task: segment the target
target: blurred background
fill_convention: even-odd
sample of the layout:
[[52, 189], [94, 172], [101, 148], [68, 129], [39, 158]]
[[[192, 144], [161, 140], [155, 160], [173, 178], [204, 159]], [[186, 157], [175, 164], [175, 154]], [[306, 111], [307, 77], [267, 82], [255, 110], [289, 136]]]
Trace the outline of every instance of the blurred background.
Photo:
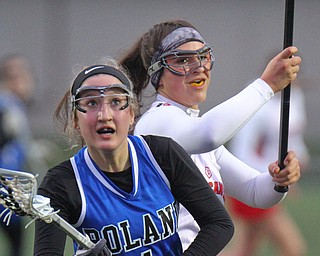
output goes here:
[[[262, 1], [251, 0], [235, 1], [203, 0], [163, 0], [159, 1], [137, 0], [96, 0], [86, 1], [14, 0], [10, 1], [0, 0], [0, 58], [13, 53], [21, 54], [29, 59], [35, 79], [35, 86], [31, 103], [28, 107], [28, 117], [34, 140], [29, 149], [33, 163], [27, 167], [29, 171], [39, 174], [39, 182], [49, 166], [64, 160], [68, 153], [64, 138], [54, 130], [52, 119], [53, 113], [60, 99], [69, 87], [74, 75], [74, 67], [91, 64], [105, 56], [117, 57], [125, 51], [145, 32], [156, 23], [169, 19], [185, 19], [197, 27], [208, 43], [212, 44], [216, 60], [213, 70], [213, 78], [206, 104], [201, 106], [203, 112], [234, 95], [256, 78], [260, 76], [271, 57], [283, 48], [284, 20], [285, 1], [276, 0]], [[306, 104], [307, 122], [305, 140], [310, 152], [311, 162], [301, 179], [301, 196], [284, 202], [297, 222], [308, 244], [309, 255], [320, 255], [318, 235], [320, 231], [318, 220], [320, 209], [318, 185], [320, 180], [320, 141], [319, 130], [320, 126], [319, 109], [320, 86], [318, 77], [320, 53], [318, 48], [320, 39], [320, 1], [316, 0], [295, 1], [294, 30], [293, 40], [303, 60], [297, 81], [304, 91]], [[26, 255], [32, 255], [33, 232], [32, 227], [24, 231], [30, 235], [24, 240]], [[271, 255], [272, 249], [266, 244], [260, 255]], [[6, 238], [3, 234], [0, 243], [0, 248], [6, 248]], [[5, 250], [0, 249], [0, 255], [7, 255]]]

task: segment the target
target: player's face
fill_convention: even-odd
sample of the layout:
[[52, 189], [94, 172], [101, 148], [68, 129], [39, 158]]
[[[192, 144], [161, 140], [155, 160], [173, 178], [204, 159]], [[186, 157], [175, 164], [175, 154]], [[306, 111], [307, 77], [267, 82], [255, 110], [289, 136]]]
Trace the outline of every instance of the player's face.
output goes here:
[[[192, 71], [190, 74], [183, 76], [172, 73], [171, 71], [165, 68], [163, 69], [163, 73], [160, 80], [158, 91], [161, 94], [185, 106], [195, 108], [193, 109], [198, 109], [198, 104], [206, 100], [207, 91], [210, 81], [210, 75], [211, 71], [208, 70], [202, 66], [200, 66]], [[202, 42], [193, 41], [181, 45], [176, 49], [183, 50], [196, 50], [201, 49], [204, 45]]]
[[[84, 113], [80, 111], [76, 111], [77, 118], [76, 116], [75, 126], [78, 130], [83, 138], [87, 146], [92, 157], [94, 158], [93, 154], [101, 154], [101, 151], [106, 152], [126, 150], [127, 146], [127, 137], [130, 125], [132, 125], [134, 120], [134, 114], [132, 109], [130, 106], [124, 109], [114, 106], [123, 100], [125, 100], [125, 96], [112, 96], [112, 95], [124, 93], [121, 89], [113, 88], [104, 92], [105, 97], [86, 101], [85, 103], [88, 109], [89, 110]], [[110, 75], [100, 74], [88, 78], [84, 82], [81, 87], [90, 87], [103, 86], [122, 83], [118, 79]], [[91, 94], [96, 92], [88, 90], [84, 96], [91, 96]], [[96, 106], [99, 105], [99, 110]]]

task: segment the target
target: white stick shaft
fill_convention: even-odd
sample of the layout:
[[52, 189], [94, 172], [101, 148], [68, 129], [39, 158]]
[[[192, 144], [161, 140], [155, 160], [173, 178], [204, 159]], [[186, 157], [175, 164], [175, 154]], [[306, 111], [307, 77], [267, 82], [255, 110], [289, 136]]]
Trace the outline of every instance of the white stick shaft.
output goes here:
[[62, 218], [57, 214], [52, 214], [51, 217], [54, 223], [55, 224], [59, 227], [80, 245], [86, 248], [87, 249], [93, 248], [94, 247], [94, 243], [92, 242], [85, 236], [76, 229]]

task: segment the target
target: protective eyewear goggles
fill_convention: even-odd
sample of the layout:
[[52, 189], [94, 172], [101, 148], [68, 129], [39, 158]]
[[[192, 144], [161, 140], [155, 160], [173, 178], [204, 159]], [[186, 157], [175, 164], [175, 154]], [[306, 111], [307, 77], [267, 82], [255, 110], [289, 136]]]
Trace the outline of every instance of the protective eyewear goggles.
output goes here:
[[212, 68], [215, 58], [214, 58], [212, 46], [206, 44], [205, 46], [197, 50], [173, 50], [165, 53], [160, 56], [160, 60], [152, 65], [148, 69], [148, 73], [150, 76], [162, 68], [166, 68], [175, 74], [183, 76], [192, 73], [196, 69], [203, 66], [206, 70], [210, 71]]
[[105, 92], [110, 92], [110, 88], [122, 88], [126, 85], [118, 84], [114, 84], [110, 86], [90, 86], [80, 87], [72, 97], [72, 101], [73, 107], [80, 111], [84, 113], [93, 112], [99, 112], [106, 103], [113, 111], [118, 111], [126, 109], [129, 105], [131, 101], [132, 96], [127, 92], [121, 93], [107, 93]]

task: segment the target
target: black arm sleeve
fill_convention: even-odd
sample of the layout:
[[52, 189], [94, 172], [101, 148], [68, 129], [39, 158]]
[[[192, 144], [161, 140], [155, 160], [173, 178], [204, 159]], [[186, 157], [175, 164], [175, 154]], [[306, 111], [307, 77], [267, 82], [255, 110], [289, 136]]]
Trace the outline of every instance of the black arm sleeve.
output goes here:
[[[60, 210], [58, 214], [64, 219], [71, 224], [75, 223], [80, 214], [81, 206], [81, 202], [80, 195], [70, 161], [67, 161], [49, 170], [45, 176], [38, 189], [38, 194], [45, 196], [50, 198], [50, 205], [56, 210]], [[54, 224], [48, 224], [42, 221], [37, 221], [35, 224], [34, 254], [34, 256], [44, 255], [47, 256], [64, 256], [64, 251], [66, 239], [66, 234]]]
[[234, 231], [234, 227], [230, 217], [220, 201], [213, 192], [188, 154], [183, 149], [183, 148], [171, 139], [167, 138], [161, 138], [154, 136], [144, 136], [155, 158], [170, 182], [172, 192], [177, 201], [186, 207], [186, 208], [192, 215], [200, 227], [200, 231], [194, 242], [190, 246], [184, 253], [184, 255], [217, 255], [231, 239]]

